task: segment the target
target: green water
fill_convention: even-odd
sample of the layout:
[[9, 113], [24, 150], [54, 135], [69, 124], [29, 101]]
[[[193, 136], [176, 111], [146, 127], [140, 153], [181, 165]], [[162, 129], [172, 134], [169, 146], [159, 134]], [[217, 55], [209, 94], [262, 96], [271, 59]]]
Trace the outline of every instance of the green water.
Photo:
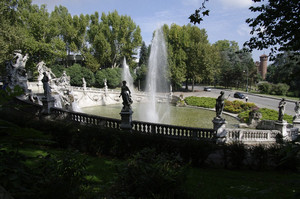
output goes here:
[[[213, 128], [213, 124], [212, 121], [215, 116], [215, 111], [206, 110], [198, 108], [186, 107], [181, 107], [169, 106], [165, 104], [158, 104], [157, 110], [162, 117], [159, 123], [191, 127], [209, 128]], [[113, 118], [121, 119], [120, 114], [122, 106], [121, 104], [113, 104], [115, 105], [100, 106], [81, 108], [82, 112], [95, 115]], [[142, 119], [145, 112], [141, 111], [144, 104], [140, 103], [132, 104], [133, 116], [133, 120], [143, 121], [148, 122]], [[225, 126], [229, 128], [238, 126], [239, 122], [238, 120], [230, 116], [223, 114], [223, 119], [224, 117], [228, 124]]]

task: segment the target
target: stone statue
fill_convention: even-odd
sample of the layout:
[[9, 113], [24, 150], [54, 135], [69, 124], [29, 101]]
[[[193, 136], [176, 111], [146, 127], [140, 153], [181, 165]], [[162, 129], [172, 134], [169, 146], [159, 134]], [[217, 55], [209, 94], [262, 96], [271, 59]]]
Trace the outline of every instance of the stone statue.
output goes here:
[[83, 85], [83, 90], [86, 90], [86, 82], [84, 76], [82, 79], [83, 84], [82, 87]]
[[[6, 67], [7, 77], [5, 81], [5, 82], [10, 88], [14, 88], [17, 85], [21, 87], [24, 91], [26, 95], [29, 91], [28, 90], [27, 80], [28, 81], [27, 77], [27, 73], [25, 67], [25, 65], [28, 59], [28, 54], [26, 54], [24, 58], [22, 54], [21, 55], [22, 51], [20, 50], [15, 50], [13, 54], [14, 55], [13, 60], [6, 62]], [[15, 59], [15, 63], [14, 61]]]
[[294, 119], [296, 119], [300, 118], [300, 103], [298, 100], [296, 103], [295, 101], [295, 106], [294, 111], [295, 109], [295, 115]]
[[283, 121], [284, 111], [285, 113], [285, 107], [286, 103], [285, 98], [281, 98], [283, 99], [279, 102], [278, 109], [279, 107], [278, 121]]
[[42, 80], [44, 92], [44, 96], [47, 98], [51, 97], [50, 96], [51, 90], [49, 84], [49, 78], [47, 74], [46, 73], [45, 71], [43, 74], [44, 75]]
[[123, 110], [127, 110], [131, 109], [131, 105], [133, 102], [131, 98], [131, 92], [129, 88], [128, 87], [127, 85], [126, 87], [126, 81], [121, 82], [123, 83], [122, 87], [121, 88], [121, 92], [119, 97], [123, 96], [122, 97], [123, 103]]
[[216, 107], [215, 105], [216, 112], [216, 116], [217, 118], [221, 118], [224, 107], [224, 103], [225, 99], [224, 95], [224, 91], [222, 91], [221, 90], [220, 95], [216, 100]]
[[70, 76], [67, 76], [66, 71], [65, 72], [64, 70], [62, 75], [58, 80], [58, 86], [66, 87], [70, 86]]

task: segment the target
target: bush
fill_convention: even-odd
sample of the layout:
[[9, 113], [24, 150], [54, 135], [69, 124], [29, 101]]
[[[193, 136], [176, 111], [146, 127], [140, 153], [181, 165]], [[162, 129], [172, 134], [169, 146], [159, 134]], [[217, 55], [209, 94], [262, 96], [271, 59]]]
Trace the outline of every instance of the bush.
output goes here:
[[245, 143], [239, 142], [237, 141], [223, 146], [224, 159], [225, 163], [225, 167], [227, 167], [228, 163], [232, 163], [231, 164], [233, 167], [238, 169], [242, 167], [247, 154], [247, 150], [244, 144]]
[[276, 95], [286, 95], [289, 89], [289, 85], [283, 83], [273, 84], [265, 82], [263, 83], [258, 84], [258, 88], [261, 93]]
[[0, 168], [0, 180], [5, 189], [12, 194], [14, 198], [31, 199], [37, 199], [42, 198], [46, 199], [59, 198], [68, 199], [79, 198], [88, 193], [87, 186], [87, 182], [85, 178], [86, 172], [86, 159], [81, 159], [79, 153], [73, 152], [65, 152], [57, 156], [51, 155], [35, 157], [29, 157], [19, 153], [20, 152], [8, 152], [4, 150], [0, 150], [0, 159], [1, 163]]
[[[278, 120], [278, 111], [271, 109], [265, 108], [261, 108], [257, 110], [262, 114], [262, 116], [261, 120], [271, 120], [275, 121]], [[242, 112], [241, 112], [238, 116], [242, 122], [243, 122], [247, 123], [249, 120], [249, 114], [250, 110]], [[289, 115], [285, 114], [284, 115], [283, 119], [287, 121], [288, 123], [292, 123], [293, 121], [293, 117]]]
[[181, 160], [178, 156], [162, 153], [158, 154], [155, 150], [147, 148], [136, 154], [131, 158], [124, 164], [120, 165], [117, 169], [117, 174], [116, 178], [112, 182], [112, 184], [109, 190], [108, 195], [113, 198], [186, 198], [184, 193], [181, 189], [182, 185], [185, 180], [185, 168], [182, 164]]
[[95, 78], [93, 72], [88, 69], [84, 67], [82, 67], [78, 64], [74, 64], [74, 65], [66, 69], [67, 75], [71, 76], [70, 77], [70, 84], [74, 86], [82, 86], [83, 83], [82, 78], [84, 77], [86, 81], [88, 87], [89, 86], [93, 86], [95, 82]]
[[61, 77], [63, 73], [64, 69], [65, 70], [67, 69], [62, 65], [60, 65], [56, 64], [58, 65], [53, 65], [50, 67], [52, 72], [54, 73], [56, 77]]
[[277, 83], [279, 84], [276, 84], [272, 86], [272, 90], [271, 94], [278, 95], [284, 95], [284, 97], [287, 93], [289, 89], [289, 85], [281, 83]]
[[272, 89], [272, 84], [265, 82], [263, 83], [259, 83], [258, 86], [259, 91], [262, 93], [268, 94], [271, 93]]

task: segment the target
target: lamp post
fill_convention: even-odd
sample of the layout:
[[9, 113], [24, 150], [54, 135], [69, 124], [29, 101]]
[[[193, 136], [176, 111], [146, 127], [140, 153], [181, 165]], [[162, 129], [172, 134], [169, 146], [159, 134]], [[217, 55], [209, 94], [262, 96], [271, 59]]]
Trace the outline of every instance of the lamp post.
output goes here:
[[[248, 92], [248, 71], [249, 73], [248, 68], [247, 66], [246, 70], [247, 68], [246, 73], [247, 71], [246, 75], [247, 77], [246, 88], [246, 92]], [[245, 71], [244, 70], [244, 72], [245, 72]]]

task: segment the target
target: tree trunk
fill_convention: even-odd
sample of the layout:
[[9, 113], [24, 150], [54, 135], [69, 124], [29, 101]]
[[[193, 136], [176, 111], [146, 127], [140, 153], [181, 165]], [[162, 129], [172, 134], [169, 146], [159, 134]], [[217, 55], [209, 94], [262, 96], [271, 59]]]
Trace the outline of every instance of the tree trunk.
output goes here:
[[188, 90], [188, 78], [186, 78], [186, 83], [185, 81], [186, 86], [185, 84], [185, 89]]
[[192, 92], [194, 92], [194, 79], [192, 79]]

